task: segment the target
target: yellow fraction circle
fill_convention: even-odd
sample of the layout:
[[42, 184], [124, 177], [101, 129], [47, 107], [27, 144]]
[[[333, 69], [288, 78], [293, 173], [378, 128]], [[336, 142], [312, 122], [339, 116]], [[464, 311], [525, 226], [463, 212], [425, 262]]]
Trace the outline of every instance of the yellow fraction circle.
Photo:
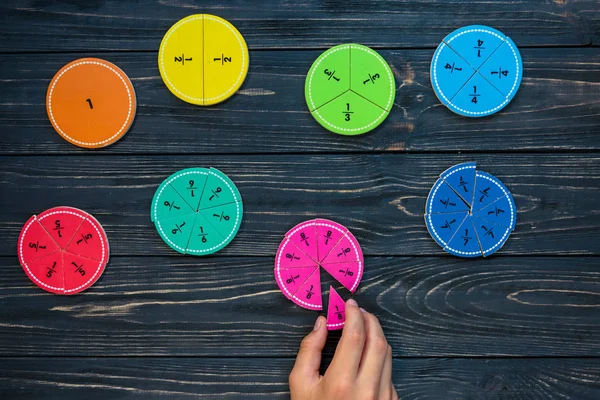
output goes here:
[[166, 33], [161, 43], [158, 56], [159, 71], [166, 86], [177, 97], [191, 104], [206, 106], [219, 103], [231, 97], [241, 86], [247, 74], [249, 62], [248, 48], [241, 34], [231, 23], [219, 17], [208, 14], [195, 14], [184, 18], [173, 25]]

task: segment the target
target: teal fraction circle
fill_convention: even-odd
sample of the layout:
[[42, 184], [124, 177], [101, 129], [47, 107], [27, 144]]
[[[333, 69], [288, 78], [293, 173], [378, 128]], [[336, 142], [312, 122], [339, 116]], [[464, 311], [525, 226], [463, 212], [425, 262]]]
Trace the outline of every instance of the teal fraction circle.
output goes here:
[[441, 102], [453, 112], [468, 117], [481, 117], [494, 114], [507, 106], [516, 94], [520, 86], [523, 74], [523, 64], [518, 48], [511, 39], [498, 30], [485, 26], [473, 25], [461, 28], [448, 35], [437, 48], [432, 59], [430, 71], [431, 81], [435, 94]]
[[222, 172], [214, 168], [190, 168], [176, 172], [163, 181], [156, 191], [153, 198], [150, 211], [152, 220], [160, 236], [167, 245], [179, 253], [200, 256], [215, 253], [229, 244], [235, 237], [240, 227], [243, 216], [243, 205], [241, 196], [235, 184]]

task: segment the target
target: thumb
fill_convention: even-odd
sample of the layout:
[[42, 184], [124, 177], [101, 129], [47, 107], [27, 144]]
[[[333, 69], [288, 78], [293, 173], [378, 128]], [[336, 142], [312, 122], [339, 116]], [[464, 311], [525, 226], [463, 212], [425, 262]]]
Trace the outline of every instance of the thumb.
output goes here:
[[312, 382], [319, 378], [319, 370], [321, 361], [322, 351], [325, 345], [327, 336], [326, 322], [325, 317], [319, 316], [316, 321], [313, 331], [302, 340], [295, 364], [290, 375], [290, 385], [300, 387]]

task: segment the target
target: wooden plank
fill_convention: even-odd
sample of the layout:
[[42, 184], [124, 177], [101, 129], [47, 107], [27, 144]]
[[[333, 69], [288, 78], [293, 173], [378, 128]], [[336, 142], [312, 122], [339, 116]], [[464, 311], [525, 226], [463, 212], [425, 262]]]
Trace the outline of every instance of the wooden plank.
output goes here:
[[77, 2], [47, 2], [12, 0], [2, 3], [3, 26], [0, 51], [61, 51], [98, 49], [107, 50], [157, 50], [162, 37], [169, 27], [182, 17], [197, 13], [212, 13], [230, 20], [243, 34], [250, 48], [255, 49], [326, 47], [345, 42], [356, 42], [379, 47], [435, 47], [446, 34], [459, 27], [472, 24], [490, 25], [511, 36], [519, 46], [596, 45], [600, 42], [600, 10], [595, 0], [541, 2], [532, 0], [510, 3], [479, 1], [426, 2], [413, 0], [404, 2], [382, 1], [323, 2], [316, 0], [278, 3], [233, 1], [226, 4], [197, 5], [189, 2], [163, 1], [148, 1], [134, 4], [117, 0]]
[[600, 53], [595, 49], [523, 49], [525, 76], [519, 93], [509, 106], [497, 115], [487, 118], [464, 118], [452, 113], [438, 101], [431, 87], [429, 70], [433, 50], [402, 50], [381, 52], [395, 72], [397, 87], [395, 106], [387, 120], [372, 133], [355, 137], [336, 135], [322, 128], [309, 113], [304, 98], [305, 75], [320, 51], [284, 51], [252, 52], [249, 75], [240, 92], [228, 101], [214, 107], [203, 108], [184, 103], [169, 92], [159, 77], [155, 53], [0, 55], [2, 74], [0, 90], [3, 94], [0, 124], [3, 128], [3, 143], [0, 154], [54, 154], [90, 153], [66, 142], [52, 129], [45, 110], [45, 97], [49, 81], [62, 65], [76, 58], [95, 55], [116, 63], [131, 77], [136, 89], [138, 108], [135, 124], [125, 138], [101, 152], [134, 154], [167, 153], [250, 153], [402, 151], [436, 152], [459, 151], [507, 151], [577, 149], [600, 150], [600, 136], [596, 133], [600, 122], [600, 103], [596, 100], [600, 86]]
[[[0, 366], [0, 396], [9, 399], [23, 398], [50, 399], [91, 399], [121, 398], [136, 399], [160, 398], [183, 399], [191, 398], [232, 399], [289, 399], [287, 377], [294, 359], [263, 358], [259, 359], [151, 358], [138, 359], [116, 358], [6, 358]], [[401, 400], [428, 398], [461, 399], [491, 399], [502, 398], [536, 400], [571, 398], [581, 400], [596, 400], [600, 395], [600, 369], [597, 359], [477, 359], [473, 360], [455, 359], [393, 359], [393, 381]]]
[[[297, 307], [281, 294], [273, 279], [273, 257], [227, 257], [198, 259], [190, 257], [113, 257], [98, 283], [81, 295], [69, 297], [48, 294], [34, 286], [25, 275], [15, 258], [2, 257], [0, 261], [0, 298], [2, 302], [2, 317], [0, 323], [0, 356], [203, 356], [230, 357], [295, 356], [300, 340], [311, 328], [318, 313]], [[361, 306], [378, 316], [396, 356], [411, 357], [438, 356], [600, 356], [600, 271], [597, 257], [495, 257], [484, 260], [467, 260], [445, 257], [366, 257], [364, 278], [354, 297]], [[341, 333], [330, 333], [326, 354], [331, 354]], [[325, 290], [332, 279], [322, 272], [322, 286]], [[349, 292], [342, 288], [340, 292], [347, 300]], [[328, 297], [326, 289], [323, 301], [326, 306]]]
[[328, 155], [160, 156], [80, 156], [0, 157], [2, 187], [0, 237], [0, 255], [13, 256], [20, 228], [30, 216], [53, 206], [68, 205], [84, 209], [97, 217], [107, 230], [113, 255], [171, 255], [175, 254], [160, 239], [149, 217], [150, 203], [156, 188], [169, 175], [180, 169], [194, 166], [215, 167], [228, 174], [238, 187], [244, 200], [244, 217], [238, 236], [218, 255], [273, 256], [285, 232], [297, 223], [316, 217], [330, 218], [348, 226], [355, 234], [367, 255], [436, 255], [445, 254], [429, 235], [423, 220], [424, 206], [431, 187], [441, 172], [456, 163], [474, 160], [479, 163], [479, 169], [497, 176], [513, 193], [518, 210], [517, 227], [500, 253], [516, 255], [600, 254], [600, 156], [593, 154], [569, 154], [427, 155], [397, 154]]

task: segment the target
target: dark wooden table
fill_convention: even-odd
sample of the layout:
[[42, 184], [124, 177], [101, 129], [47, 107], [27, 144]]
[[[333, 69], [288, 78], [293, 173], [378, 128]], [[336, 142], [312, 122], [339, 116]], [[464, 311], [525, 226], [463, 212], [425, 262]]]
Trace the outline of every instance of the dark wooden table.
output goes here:
[[[279, 292], [272, 275], [274, 252], [289, 227], [313, 217], [331, 218], [349, 227], [364, 247], [366, 270], [355, 300], [379, 317], [394, 351], [394, 382], [402, 399], [599, 399], [600, 387], [600, 3], [594, 0], [497, 2], [481, 1], [225, 1], [221, 2], [163, 1], [7, 1], [0, 6], [1, 109], [0, 114], [0, 399], [86, 398], [185, 398], [200, 395], [213, 399], [288, 398], [287, 377], [301, 340], [318, 314], [296, 307]], [[511, 37], [521, 49], [525, 73], [519, 93], [508, 107], [493, 117], [472, 120], [454, 115], [437, 101], [430, 84], [429, 67], [434, 48], [451, 30], [474, 23], [493, 26]], [[513, 192], [518, 210], [518, 227], [501, 251], [487, 259], [465, 260], [446, 255], [429, 236], [423, 222], [424, 201], [437, 175], [452, 164], [475, 160], [481, 169], [498, 176]], [[353, 41], [376, 48], [392, 67], [397, 83], [396, 103], [388, 119], [376, 131], [357, 137], [343, 137], [324, 130], [309, 114], [304, 99], [304, 77], [315, 58], [329, 46]], [[156, 58], [161, 37], [175, 21], [192, 13], [212, 13], [230, 20], [243, 34], [250, 49], [250, 70], [241, 91], [225, 103], [205, 108], [189, 105], [172, 96], [159, 77]], [[138, 110], [132, 130], [118, 143], [100, 151], [80, 150], [55, 134], [45, 113], [45, 95], [50, 78], [67, 61], [92, 55], [114, 62], [130, 76], [137, 92]], [[244, 199], [245, 213], [240, 232], [230, 246], [211, 257], [198, 258], [176, 254], [160, 240], [149, 218], [150, 200], [159, 183], [172, 172], [191, 166], [217, 167], [234, 179]], [[44, 293], [27, 279], [15, 256], [18, 232], [30, 215], [59, 204], [74, 206], [94, 214], [107, 229], [112, 258], [99, 282], [81, 295], [66, 297]], [[340, 334], [332, 334], [327, 347], [325, 365], [330, 359]]]

